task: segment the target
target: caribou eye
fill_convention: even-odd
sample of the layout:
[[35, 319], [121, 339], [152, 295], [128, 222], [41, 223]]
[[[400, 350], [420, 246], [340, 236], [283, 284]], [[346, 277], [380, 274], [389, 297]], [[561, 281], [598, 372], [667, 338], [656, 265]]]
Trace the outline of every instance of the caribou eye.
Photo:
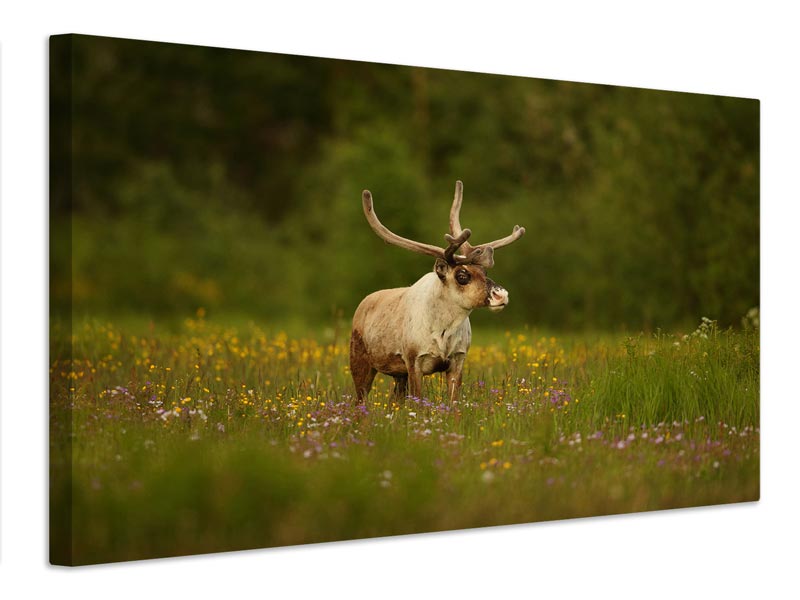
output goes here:
[[468, 271], [462, 270], [457, 273], [455, 277], [458, 284], [461, 285], [465, 285], [469, 283], [471, 279], [471, 275]]

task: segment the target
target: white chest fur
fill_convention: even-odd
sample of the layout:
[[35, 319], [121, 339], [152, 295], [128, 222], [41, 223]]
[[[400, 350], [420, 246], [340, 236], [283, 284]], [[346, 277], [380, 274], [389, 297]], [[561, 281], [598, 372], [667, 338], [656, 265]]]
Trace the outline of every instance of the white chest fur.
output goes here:
[[403, 350], [414, 350], [418, 356], [427, 355], [436, 359], [449, 359], [458, 354], [467, 352], [471, 339], [471, 331], [468, 317], [471, 311], [454, 305], [439, 293], [440, 283], [436, 275], [430, 272], [408, 289], [406, 296], [407, 323], [404, 329]]

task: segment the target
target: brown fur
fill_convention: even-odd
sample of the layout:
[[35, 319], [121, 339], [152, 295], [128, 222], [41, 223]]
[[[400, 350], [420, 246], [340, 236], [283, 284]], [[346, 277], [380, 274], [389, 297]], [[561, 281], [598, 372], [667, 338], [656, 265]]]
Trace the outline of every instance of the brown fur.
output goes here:
[[[491, 289], [497, 284], [488, 277], [484, 268], [477, 265], [461, 265], [451, 271], [452, 283], [459, 292], [468, 296], [469, 298], [468, 302], [474, 306], [479, 307], [488, 305]], [[458, 285], [455, 279], [456, 274], [461, 270], [468, 271], [471, 276], [471, 282], [465, 286]]]
[[357, 400], [362, 403], [370, 390], [375, 376], [377, 372], [370, 364], [367, 355], [366, 347], [363, 341], [363, 337], [360, 331], [353, 329], [351, 336], [350, 349], [350, 367], [351, 373], [356, 389]]

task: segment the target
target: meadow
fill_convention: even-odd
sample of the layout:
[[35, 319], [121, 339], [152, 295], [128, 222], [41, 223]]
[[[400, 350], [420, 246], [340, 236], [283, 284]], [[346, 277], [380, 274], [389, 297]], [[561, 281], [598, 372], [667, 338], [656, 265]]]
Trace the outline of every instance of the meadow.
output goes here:
[[441, 377], [428, 377], [421, 398], [392, 399], [392, 379], [379, 375], [366, 405], [357, 405], [348, 368], [347, 327], [288, 333], [262, 324], [211, 319], [201, 311], [173, 327], [144, 322], [77, 320], [71, 327], [55, 321], [51, 333], [51, 561], [61, 564], [84, 564], [477, 527], [756, 500], [759, 496], [759, 341], [756, 311], [737, 328], [721, 329], [707, 318], [689, 332], [553, 334], [526, 328], [495, 332], [476, 329], [459, 400], [449, 403]]

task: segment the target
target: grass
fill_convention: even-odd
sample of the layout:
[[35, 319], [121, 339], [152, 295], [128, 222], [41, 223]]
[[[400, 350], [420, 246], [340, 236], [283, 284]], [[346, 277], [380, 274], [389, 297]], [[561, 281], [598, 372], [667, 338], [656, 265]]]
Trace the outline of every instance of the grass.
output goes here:
[[143, 323], [77, 322], [71, 335], [53, 323], [51, 381], [51, 561], [61, 564], [83, 564], [525, 522], [753, 500], [759, 496], [759, 346], [757, 329], [721, 331], [707, 319], [690, 335], [606, 335], [550, 337], [529, 330], [477, 336], [468, 358], [461, 399], [450, 404], [439, 376], [427, 378], [423, 397], [393, 403], [391, 379], [379, 376], [366, 406], [356, 406], [347, 365], [347, 332], [331, 330], [293, 337], [252, 324], [231, 326], [206, 320], [201, 314], [165, 331]]

